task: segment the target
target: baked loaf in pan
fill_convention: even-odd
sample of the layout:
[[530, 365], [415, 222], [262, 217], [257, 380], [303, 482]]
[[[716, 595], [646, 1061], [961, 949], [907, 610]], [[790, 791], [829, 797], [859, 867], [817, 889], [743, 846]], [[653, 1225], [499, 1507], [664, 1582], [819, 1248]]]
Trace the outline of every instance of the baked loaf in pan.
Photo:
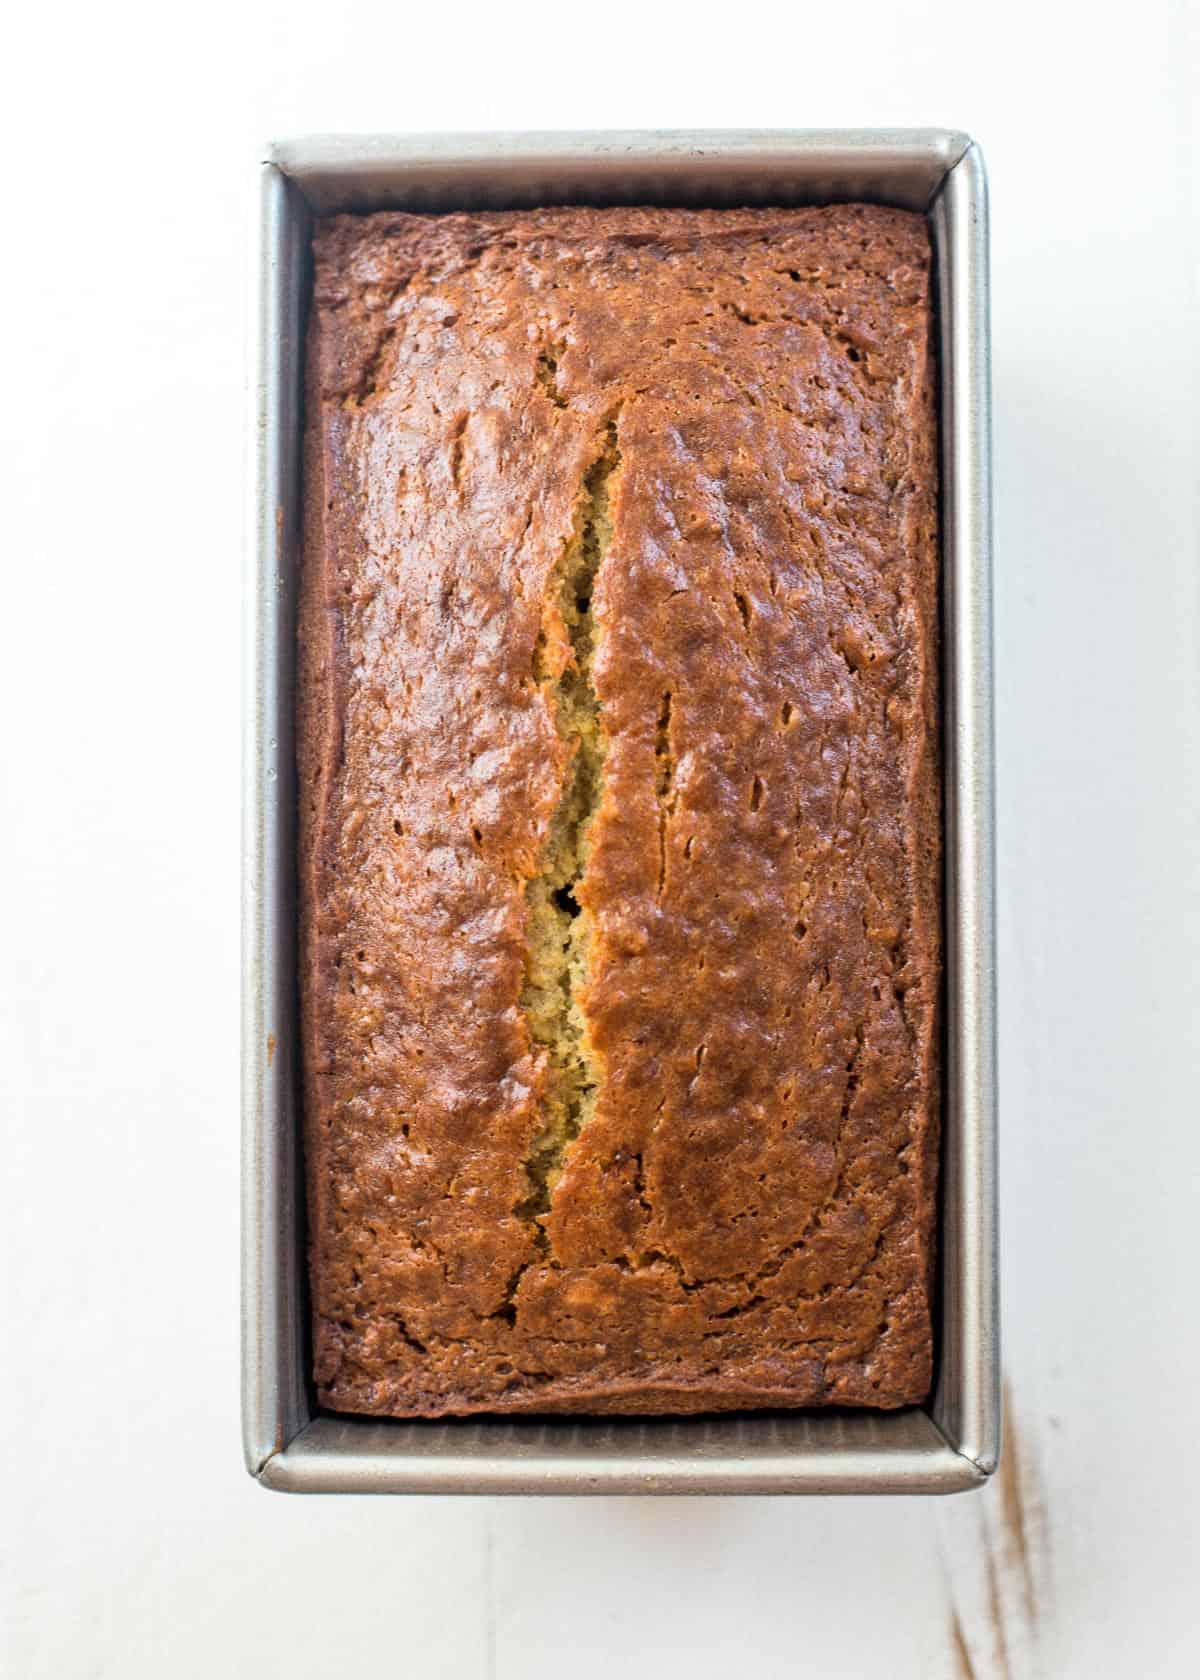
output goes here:
[[310, 336], [299, 705], [303, 1027], [315, 1378], [321, 1403], [340, 1411], [416, 1416], [490, 1412], [674, 1412], [831, 1404], [890, 1407], [923, 1400], [931, 1385], [939, 964], [936, 453], [928, 237], [922, 216], [881, 207], [842, 205], [784, 210], [557, 209], [482, 214], [336, 216], [318, 224]]

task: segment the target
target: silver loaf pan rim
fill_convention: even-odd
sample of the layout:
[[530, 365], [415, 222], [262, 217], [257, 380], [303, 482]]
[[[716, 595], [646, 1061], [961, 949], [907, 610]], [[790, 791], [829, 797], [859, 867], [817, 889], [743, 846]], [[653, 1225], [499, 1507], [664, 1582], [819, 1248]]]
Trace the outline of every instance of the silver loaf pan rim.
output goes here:
[[[259, 173], [251, 427], [252, 485], [246, 595], [243, 789], [242, 1286], [242, 1411], [245, 1466], [264, 1487], [288, 1491], [560, 1494], [951, 1493], [982, 1485], [998, 1463], [1000, 1422], [997, 1230], [990, 369], [986, 174], [980, 149], [965, 133], [938, 129], [887, 130], [665, 131], [303, 137], [269, 145]], [[349, 1418], [314, 1411], [307, 1371], [305, 1244], [300, 1146], [294, 856], [296, 795], [292, 731], [295, 589], [299, 548], [303, 351], [313, 213], [388, 207], [434, 210], [578, 202], [692, 204], [822, 202], [858, 199], [926, 210], [935, 246], [940, 339], [945, 786], [946, 1042], [939, 1234], [938, 1378], [930, 1406], [891, 1413], [793, 1412], [664, 1419], [482, 1419], [428, 1423]]]

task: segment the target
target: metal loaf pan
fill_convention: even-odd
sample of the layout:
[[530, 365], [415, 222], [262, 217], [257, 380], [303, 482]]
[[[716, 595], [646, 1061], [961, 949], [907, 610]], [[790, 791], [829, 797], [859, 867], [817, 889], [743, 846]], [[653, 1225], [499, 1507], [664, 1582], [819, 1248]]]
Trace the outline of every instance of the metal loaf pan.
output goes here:
[[[989, 369], [986, 180], [979, 148], [959, 132], [921, 131], [667, 132], [308, 138], [271, 146], [262, 171], [253, 444], [255, 492], [248, 603], [244, 819], [243, 1262], [243, 1422], [246, 1467], [267, 1488], [310, 1492], [711, 1493], [952, 1492], [981, 1484], [995, 1467], [999, 1444], [996, 1226]], [[936, 248], [942, 425], [947, 969], [937, 1386], [931, 1406], [892, 1413], [792, 1413], [653, 1420], [588, 1419], [389, 1422], [325, 1415], [315, 1409], [309, 1379], [299, 1106], [293, 721], [294, 617], [300, 535], [303, 348], [313, 214], [339, 209], [499, 207], [576, 202], [724, 205], [867, 199], [927, 210]]]

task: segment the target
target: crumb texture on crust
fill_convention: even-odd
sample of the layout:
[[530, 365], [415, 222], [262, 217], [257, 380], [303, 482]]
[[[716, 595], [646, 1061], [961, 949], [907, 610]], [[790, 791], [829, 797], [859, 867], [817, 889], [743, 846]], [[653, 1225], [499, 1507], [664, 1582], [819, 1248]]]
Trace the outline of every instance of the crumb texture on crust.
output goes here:
[[316, 1382], [321, 1403], [338, 1410], [418, 1417], [488, 1411], [686, 1411], [827, 1404], [897, 1407], [928, 1395], [938, 1098], [939, 874], [936, 466], [928, 234], [917, 214], [846, 204], [784, 211], [589, 210], [331, 217], [317, 225], [309, 363], [299, 694], [303, 1031]]

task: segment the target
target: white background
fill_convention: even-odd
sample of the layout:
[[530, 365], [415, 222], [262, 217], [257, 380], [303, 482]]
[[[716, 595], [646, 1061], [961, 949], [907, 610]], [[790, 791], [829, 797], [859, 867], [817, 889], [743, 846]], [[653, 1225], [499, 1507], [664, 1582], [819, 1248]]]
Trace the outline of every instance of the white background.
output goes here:
[[[1138, 0], [1113, 28], [1097, 3], [691, 5], [292, 3], [25, 6], [6, 26], [3, 308], [3, 554], [0, 1087], [6, 1121], [3, 1299], [6, 1549], [0, 1667], [20, 1680], [240, 1676], [583, 1680], [608, 1676], [1171, 1677], [1196, 1673], [1195, 1577], [1200, 1529], [1196, 1275], [1200, 915], [1200, 775], [1195, 101], [1200, 55], [1188, 0]], [[237, 1412], [239, 646], [249, 189], [264, 138], [311, 130], [861, 124], [958, 125], [982, 140], [992, 176], [996, 355], [1003, 1238], [1011, 1451], [1008, 1480], [951, 1502], [290, 1500], [255, 1488], [241, 1467]]]

